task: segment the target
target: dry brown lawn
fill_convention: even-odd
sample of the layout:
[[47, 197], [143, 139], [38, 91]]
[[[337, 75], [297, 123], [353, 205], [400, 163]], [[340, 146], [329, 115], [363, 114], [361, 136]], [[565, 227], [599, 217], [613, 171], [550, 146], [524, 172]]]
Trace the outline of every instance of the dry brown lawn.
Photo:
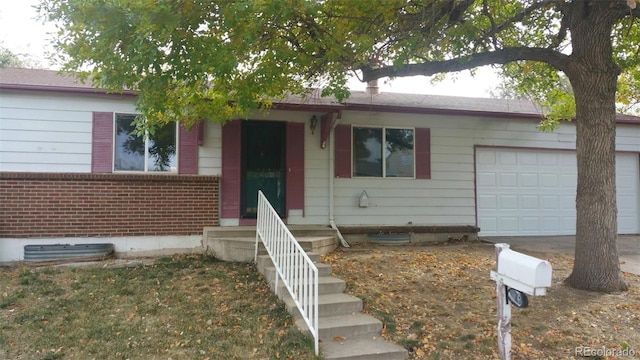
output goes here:
[[[497, 326], [495, 282], [491, 281], [488, 273], [495, 268], [494, 246], [490, 244], [467, 243], [452, 245], [414, 247], [357, 245], [349, 249], [342, 249], [324, 257], [323, 261], [333, 266], [334, 275], [347, 281], [347, 292], [364, 299], [365, 311], [382, 320], [385, 324], [383, 336], [408, 348], [413, 359], [497, 359]], [[556, 254], [532, 253], [530, 255], [549, 260], [553, 268], [553, 284], [545, 297], [529, 297], [529, 308], [523, 309], [512, 308], [512, 359], [573, 359], [591, 355], [591, 359], [617, 359], [629, 354], [640, 358], [640, 276], [624, 274], [631, 290], [623, 293], [606, 294], [581, 291], [567, 287], [562, 283], [572, 269], [572, 258]], [[619, 357], [606, 355], [624, 355]]]

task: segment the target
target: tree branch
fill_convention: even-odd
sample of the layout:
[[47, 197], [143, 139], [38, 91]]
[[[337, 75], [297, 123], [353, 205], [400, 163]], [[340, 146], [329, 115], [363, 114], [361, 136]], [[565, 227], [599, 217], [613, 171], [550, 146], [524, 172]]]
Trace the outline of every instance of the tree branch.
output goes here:
[[629, 16], [636, 18], [640, 18], [640, 4], [636, 2], [635, 4], [635, 8], [632, 9], [629, 5], [629, 2], [625, 0], [621, 0], [615, 3], [618, 10], [617, 15], [617, 19], [619, 20]]
[[516, 48], [507, 48], [495, 51], [464, 56], [449, 60], [428, 62], [415, 64], [409, 64], [403, 67], [384, 66], [379, 68], [361, 67], [364, 82], [385, 77], [404, 77], [420, 75], [429, 76], [440, 73], [453, 72], [470, 69], [486, 65], [497, 64], [504, 64], [515, 61], [524, 60], [543, 62], [547, 63], [559, 70], [564, 71], [567, 65], [569, 57], [561, 53], [550, 49], [543, 48], [514, 47]]
[[533, 4], [519, 13], [509, 19], [500, 25], [496, 26], [492, 23], [491, 31], [485, 33], [483, 37], [488, 38], [496, 37], [495, 35], [506, 29], [509, 26], [517, 22], [521, 22], [525, 17], [531, 14], [535, 11], [544, 7], [550, 4], [555, 4], [555, 0], [545, 0]]

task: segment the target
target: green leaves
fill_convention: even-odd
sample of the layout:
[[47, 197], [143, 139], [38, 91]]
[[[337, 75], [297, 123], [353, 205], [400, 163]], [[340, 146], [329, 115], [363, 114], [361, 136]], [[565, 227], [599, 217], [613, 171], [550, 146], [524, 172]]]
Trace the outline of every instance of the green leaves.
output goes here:
[[[411, 64], [427, 64], [510, 48], [530, 48], [547, 49], [561, 54], [568, 51], [567, 22], [564, 18], [571, 4], [546, 1], [462, 0], [396, 0], [362, 1], [340, 0], [317, 1], [303, 0], [237, 1], [229, 0], [201, 1], [77, 0], [43, 0], [40, 9], [42, 15], [58, 25], [57, 49], [65, 70], [88, 70], [95, 85], [117, 93], [127, 89], [139, 91], [138, 106], [152, 125], [177, 120], [189, 125], [203, 118], [220, 121], [247, 116], [250, 110], [269, 107], [271, 100], [290, 94], [307, 94], [311, 88], [322, 87], [322, 95], [332, 95], [341, 100], [350, 95], [346, 86], [347, 77], [362, 68], [399, 70]], [[571, 104], [560, 94], [557, 71], [543, 65], [520, 73], [507, 68], [504, 73], [521, 93], [535, 94], [552, 118], [571, 118]], [[639, 21], [622, 19], [614, 30], [614, 57], [623, 72], [620, 101], [627, 106], [637, 100], [636, 74], [640, 63], [636, 38], [640, 38]], [[508, 62], [496, 56], [496, 64]]]

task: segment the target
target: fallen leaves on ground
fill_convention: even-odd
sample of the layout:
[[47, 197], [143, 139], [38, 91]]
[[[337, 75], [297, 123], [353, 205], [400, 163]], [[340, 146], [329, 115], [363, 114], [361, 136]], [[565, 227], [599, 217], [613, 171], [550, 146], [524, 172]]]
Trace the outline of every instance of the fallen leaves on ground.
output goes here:
[[312, 341], [297, 330], [290, 316], [251, 264], [221, 262], [207, 256], [177, 256], [157, 259], [155, 264], [128, 268], [92, 267], [31, 268], [27, 267], [0, 268], [0, 359], [266, 359], [315, 359]]
[[[412, 359], [497, 359], [497, 324], [495, 283], [489, 277], [489, 272], [495, 268], [495, 252], [492, 244], [471, 243], [467, 244], [439, 246], [402, 247], [359, 245], [323, 256], [323, 261], [333, 267], [334, 275], [347, 281], [347, 292], [364, 299], [364, 311], [384, 321], [383, 336], [408, 348]], [[553, 284], [545, 297], [529, 297], [529, 308], [523, 309], [512, 308], [512, 359], [566, 359], [583, 358], [579, 352], [585, 347], [596, 349], [621, 350], [628, 348], [640, 355], [640, 277], [624, 274], [631, 290], [617, 294], [603, 294], [572, 289], [562, 283], [572, 270], [572, 259], [564, 255], [531, 253], [531, 255], [549, 260], [553, 268]]]

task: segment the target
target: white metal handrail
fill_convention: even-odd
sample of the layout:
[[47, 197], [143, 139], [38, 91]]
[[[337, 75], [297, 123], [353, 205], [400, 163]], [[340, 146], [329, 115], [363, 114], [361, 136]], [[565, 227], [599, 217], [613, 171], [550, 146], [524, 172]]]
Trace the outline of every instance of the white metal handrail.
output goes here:
[[281, 279], [293, 299], [315, 342], [315, 355], [319, 354], [318, 305], [318, 269], [296, 240], [262, 192], [258, 190], [258, 203], [256, 235], [255, 260], [257, 261], [258, 248], [259, 240], [263, 243], [276, 269], [275, 291], [278, 292], [278, 280]]

